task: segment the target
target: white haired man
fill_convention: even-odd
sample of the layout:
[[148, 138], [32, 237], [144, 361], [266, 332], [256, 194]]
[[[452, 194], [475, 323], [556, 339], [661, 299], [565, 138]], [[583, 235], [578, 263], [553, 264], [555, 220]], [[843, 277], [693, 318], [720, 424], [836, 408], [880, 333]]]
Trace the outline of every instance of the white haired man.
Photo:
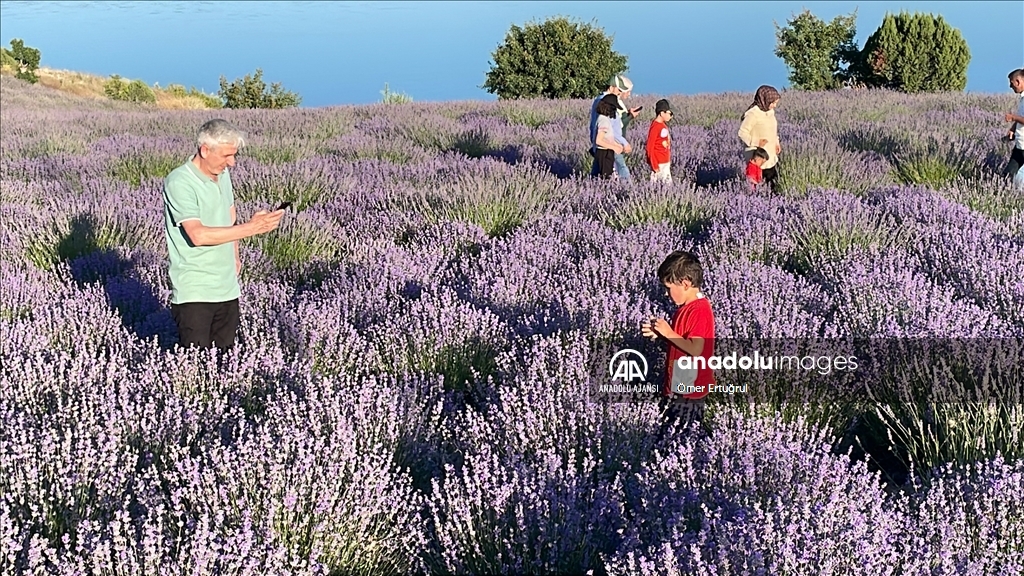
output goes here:
[[238, 277], [241, 267], [237, 244], [240, 239], [268, 232], [278, 228], [284, 210], [272, 212], [259, 211], [246, 223], [237, 225], [232, 184], [228, 168], [235, 166], [235, 155], [245, 142], [244, 135], [225, 120], [215, 119], [205, 123], [199, 129], [196, 154], [166, 177], [164, 187], [164, 208], [165, 232], [170, 261], [171, 311], [178, 328], [180, 345], [226, 350], [234, 344], [240, 317], [238, 302], [240, 291]]
[[[621, 124], [621, 134], [617, 134], [617, 139], [624, 148], [624, 153], [631, 153], [631, 147], [625, 139], [624, 134], [625, 129], [638, 114], [641, 108], [627, 109], [623, 102], [631, 93], [634, 84], [627, 78], [621, 75], [616, 75], [611, 78], [608, 89], [594, 100], [592, 104], [590, 120], [590, 136], [591, 154], [595, 155], [597, 130], [597, 105], [603, 97], [609, 94], [614, 94], [619, 101], [617, 119]], [[620, 180], [629, 181], [630, 175], [622, 153], [615, 153], [615, 170]], [[599, 171], [596, 160], [592, 166], [591, 176], [597, 178]]]

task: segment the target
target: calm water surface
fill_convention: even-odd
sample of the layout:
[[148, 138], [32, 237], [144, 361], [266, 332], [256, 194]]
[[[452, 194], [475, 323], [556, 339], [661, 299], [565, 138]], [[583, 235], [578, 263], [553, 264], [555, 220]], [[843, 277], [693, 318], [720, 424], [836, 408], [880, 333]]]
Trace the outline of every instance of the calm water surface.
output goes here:
[[494, 99], [481, 88], [492, 54], [510, 26], [561, 14], [599, 25], [614, 36], [614, 48], [629, 57], [630, 72], [638, 93], [681, 94], [754, 90], [760, 83], [787, 86], [787, 70], [774, 53], [774, 21], [781, 24], [804, 7], [825, 20], [857, 10], [858, 38], [860, 45], [880, 24], [885, 12], [905, 10], [939, 13], [965, 36], [973, 56], [968, 72], [968, 91], [1008, 92], [1006, 73], [1024, 64], [1024, 2], [450, 2], [78, 2], [0, 1], [0, 39], [6, 47], [13, 37], [41, 50], [43, 66], [142, 79], [149, 83], [192, 85], [216, 93], [220, 76], [235, 79], [262, 67], [266, 82], [279, 82], [302, 96], [304, 107], [379, 101], [384, 83], [421, 101]]

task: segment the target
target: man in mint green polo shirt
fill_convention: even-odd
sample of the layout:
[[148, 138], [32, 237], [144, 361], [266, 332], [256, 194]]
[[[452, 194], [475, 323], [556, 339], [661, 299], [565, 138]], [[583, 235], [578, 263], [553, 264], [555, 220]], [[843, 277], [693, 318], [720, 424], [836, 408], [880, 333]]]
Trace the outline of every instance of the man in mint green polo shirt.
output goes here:
[[215, 119], [205, 123], [199, 130], [196, 154], [168, 175], [164, 187], [164, 206], [165, 230], [170, 260], [171, 311], [178, 328], [180, 345], [227, 349], [234, 344], [240, 317], [238, 301], [240, 294], [238, 275], [241, 269], [238, 247], [238, 240], [277, 229], [284, 211], [257, 212], [249, 222], [237, 226], [232, 184], [228, 168], [234, 166], [237, 151], [245, 142], [243, 134], [225, 120]]

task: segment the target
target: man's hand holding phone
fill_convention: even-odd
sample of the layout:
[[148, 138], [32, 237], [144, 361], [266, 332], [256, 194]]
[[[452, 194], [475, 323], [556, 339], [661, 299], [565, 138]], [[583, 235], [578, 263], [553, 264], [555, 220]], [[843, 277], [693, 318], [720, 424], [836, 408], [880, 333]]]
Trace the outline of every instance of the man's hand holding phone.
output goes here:
[[284, 213], [283, 209], [279, 209], [272, 212], [268, 212], [264, 210], [256, 212], [248, 223], [254, 234], [262, 234], [276, 229], [279, 225]]

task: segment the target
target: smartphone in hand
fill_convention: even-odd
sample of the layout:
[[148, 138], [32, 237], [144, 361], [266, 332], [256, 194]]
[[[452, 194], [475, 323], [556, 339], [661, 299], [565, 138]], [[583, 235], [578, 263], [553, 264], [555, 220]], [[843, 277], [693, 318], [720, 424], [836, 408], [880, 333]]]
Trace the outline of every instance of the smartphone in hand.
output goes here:
[[283, 202], [274, 210], [277, 211], [284, 210], [292, 206], [292, 202], [288, 201], [284, 202]]

